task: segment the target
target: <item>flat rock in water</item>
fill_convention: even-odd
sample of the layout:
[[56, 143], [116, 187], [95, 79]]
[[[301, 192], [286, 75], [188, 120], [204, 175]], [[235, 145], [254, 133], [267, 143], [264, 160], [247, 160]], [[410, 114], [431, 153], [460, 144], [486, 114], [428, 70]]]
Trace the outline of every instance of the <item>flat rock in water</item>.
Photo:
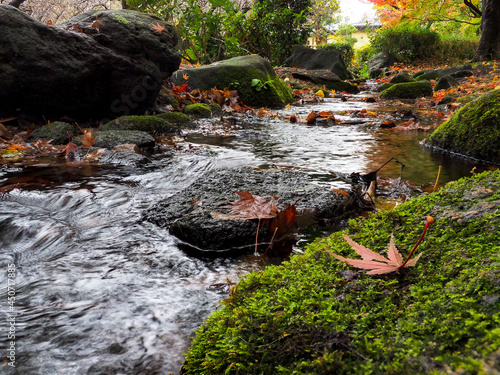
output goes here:
[[[331, 192], [331, 186], [314, 184], [310, 176], [304, 172], [287, 170], [282, 171], [264, 170], [255, 170], [251, 168], [229, 169], [213, 171], [184, 190], [155, 204], [145, 212], [144, 219], [165, 228], [169, 228], [171, 233], [181, 240], [199, 249], [223, 252], [237, 248], [243, 253], [251, 252], [255, 244], [258, 220], [223, 220], [218, 213], [228, 214], [230, 210], [224, 207], [240, 198], [234, 191], [248, 191], [255, 196], [268, 197], [280, 197], [276, 204], [280, 211], [296, 202], [299, 223], [327, 225], [337, 224], [360, 211], [361, 202], [355, 193], [348, 196]], [[263, 222], [259, 229], [259, 241], [269, 240], [272, 234]]]

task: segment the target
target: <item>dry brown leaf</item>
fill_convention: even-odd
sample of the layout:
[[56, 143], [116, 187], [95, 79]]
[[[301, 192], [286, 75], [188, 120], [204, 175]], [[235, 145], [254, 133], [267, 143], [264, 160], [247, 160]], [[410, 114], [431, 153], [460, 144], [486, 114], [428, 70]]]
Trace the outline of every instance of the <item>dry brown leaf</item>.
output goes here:
[[278, 214], [278, 209], [273, 202], [277, 199], [275, 197], [267, 198], [252, 195], [249, 191], [244, 192], [240, 191], [233, 191], [241, 197], [239, 200], [232, 202], [227, 206], [223, 206], [226, 208], [230, 208], [229, 216], [240, 219], [269, 219], [274, 217]]
[[95, 137], [96, 139], [97, 135], [92, 136], [91, 130], [85, 129], [82, 130], [84, 134], [83, 138], [77, 138], [80, 139], [82, 141], [82, 145], [89, 148], [93, 146], [95, 143]]

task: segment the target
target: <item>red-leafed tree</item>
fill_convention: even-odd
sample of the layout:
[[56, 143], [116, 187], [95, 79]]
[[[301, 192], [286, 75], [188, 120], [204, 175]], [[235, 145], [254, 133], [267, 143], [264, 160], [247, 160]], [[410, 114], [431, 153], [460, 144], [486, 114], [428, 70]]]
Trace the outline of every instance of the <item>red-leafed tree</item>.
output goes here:
[[455, 22], [463, 24], [476, 25], [481, 25], [481, 37], [479, 46], [476, 52], [475, 60], [479, 61], [483, 61], [495, 59], [500, 59], [500, 0], [431, 0], [427, 1], [413, 0], [363, 0], [364, 2], [375, 4], [379, 14], [381, 22], [387, 27], [392, 27], [401, 23], [418, 24], [425, 27], [429, 27], [438, 22]]

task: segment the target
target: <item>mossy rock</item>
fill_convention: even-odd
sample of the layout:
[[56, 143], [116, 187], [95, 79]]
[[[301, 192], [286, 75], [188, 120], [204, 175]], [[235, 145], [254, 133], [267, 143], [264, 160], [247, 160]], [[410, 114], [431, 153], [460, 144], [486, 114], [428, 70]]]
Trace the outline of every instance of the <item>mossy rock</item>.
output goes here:
[[195, 104], [190, 104], [185, 106], [184, 113], [187, 115], [192, 116], [198, 118], [207, 118], [211, 117], [212, 113], [212, 110], [210, 106], [206, 104], [202, 103], [193, 103]]
[[[186, 83], [192, 89], [198, 89], [202, 91], [209, 90], [214, 87], [222, 90], [226, 88], [237, 87], [240, 99], [247, 105], [262, 107], [282, 107], [289, 103], [293, 103], [293, 99], [291, 91], [288, 87], [276, 74], [269, 62], [263, 58], [257, 55], [251, 55], [238, 57], [218, 62], [205, 66], [185, 69], [174, 73], [171, 79], [174, 84], [179, 85]], [[187, 75], [188, 79], [184, 79]]]
[[420, 81], [416, 82], [401, 83], [395, 84], [381, 92], [380, 97], [384, 99], [414, 99], [426, 96], [432, 96], [433, 92], [431, 83], [428, 81]]
[[192, 122], [191, 118], [187, 115], [181, 112], [164, 112], [166, 113], [157, 114], [156, 117], [160, 118], [167, 121], [172, 124], [176, 124], [179, 126], [188, 125]]
[[128, 130], [143, 131], [152, 134], [160, 134], [173, 133], [177, 132], [177, 127], [164, 119], [160, 118], [157, 116], [122, 116], [107, 123], [99, 129], [103, 131], [110, 130]]
[[76, 133], [76, 126], [63, 122], [54, 122], [43, 126], [33, 131], [31, 135], [31, 140], [35, 140], [42, 139], [52, 140], [51, 144], [58, 145], [63, 145], [68, 144], [69, 140], [68, 137], [68, 133], [72, 138]]
[[417, 252], [423, 254], [414, 267], [406, 267], [396, 273], [371, 276], [332, 257], [324, 249], [351, 258], [359, 258], [338, 232], [327, 238], [320, 238], [306, 248], [305, 252], [278, 266], [269, 266], [263, 271], [249, 274], [237, 284], [221, 308], [212, 314], [197, 331], [182, 370], [182, 375], [199, 374], [369, 374], [374, 375], [397, 374], [491, 374], [499, 372], [500, 316], [500, 171], [488, 172], [447, 185], [438, 192], [414, 199], [389, 211], [379, 212], [369, 217], [351, 221], [348, 233], [355, 241], [385, 256], [391, 233], [402, 255], [406, 257], [420, 237], [427, 216], [432, 215], [435, 220]]
[[215, 103], [210, 103], [209, 106], [213, 115], [218, 116], [222, 115], [223, 111], [222, 112], [222, 108], [219, 104]]
[[134, 144], [141, 148], [145, 148], [154, 147], [155, 143], [155, 139], [149, 134], [147, 132], [131, 130], [106, 130], [96, 132], [97, 136], [95, 139], [95, 147], [111, 149], [121, 144]]
[[409, 73], [401, 73], [397, 75], [390, 80], [390, 83], [394, 84], [399, 83], [404, 83], [411, 82], [415, 81], [407, 74]]
[[459, 83], [457, 79], [450, 75], [446, 76], [444, 76], [439, 78], [435, 85], [434, 90], [437, 91], [442, 90], [446, 90], [452, 87], [458, 86]]
[[442, 77], [448, 76], [450, 75], [456, 78], [458, 78], [472, 75], [472, 65], [468, 64], [465, 64], [453, 67], [434, 70], [426, 70], [418, 72], [413, 76], [417, 80], [436, 80]]
[[392, 87], [395, 83], [386, 82], [379, 86], [379, 91], [382, 92], [390, 87]]
[[500, 89], [496, 89], [469, 103], [460, 109], [447, 121], [438, 127], [427, 139], [426, 144], [440, 148], [445, 150], [462, 154], [466, 156], [483, 160], [495, 163], [500, 163]]

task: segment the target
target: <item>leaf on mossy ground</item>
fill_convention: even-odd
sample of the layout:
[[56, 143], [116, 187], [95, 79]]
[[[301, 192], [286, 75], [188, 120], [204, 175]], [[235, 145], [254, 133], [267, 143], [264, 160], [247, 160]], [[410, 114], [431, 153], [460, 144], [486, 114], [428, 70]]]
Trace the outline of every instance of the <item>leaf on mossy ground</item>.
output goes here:
[[[338, 260], [345, 262], [357, 268], [369, 270], [370, 271], [366, 273], [370, 275], [381, 274], [385, 274], [399, 270], [404, 264], [402, 257], [395, 245], [394, 240], [394, 236], [391, 234], [390, 242], [387, 253], [388, 253], [388, 259], [377, 253], [353, 241], [348, 235], [344, 233], [343, 237], [349, 245], [353, 248], [356, 253], [362, 257], [362, 260], [357, 259], [345, 258], [326, 249], [324, 250]], [[405, 266], [414, 266], [422, 254], [422, 253], [406, 262]]]

